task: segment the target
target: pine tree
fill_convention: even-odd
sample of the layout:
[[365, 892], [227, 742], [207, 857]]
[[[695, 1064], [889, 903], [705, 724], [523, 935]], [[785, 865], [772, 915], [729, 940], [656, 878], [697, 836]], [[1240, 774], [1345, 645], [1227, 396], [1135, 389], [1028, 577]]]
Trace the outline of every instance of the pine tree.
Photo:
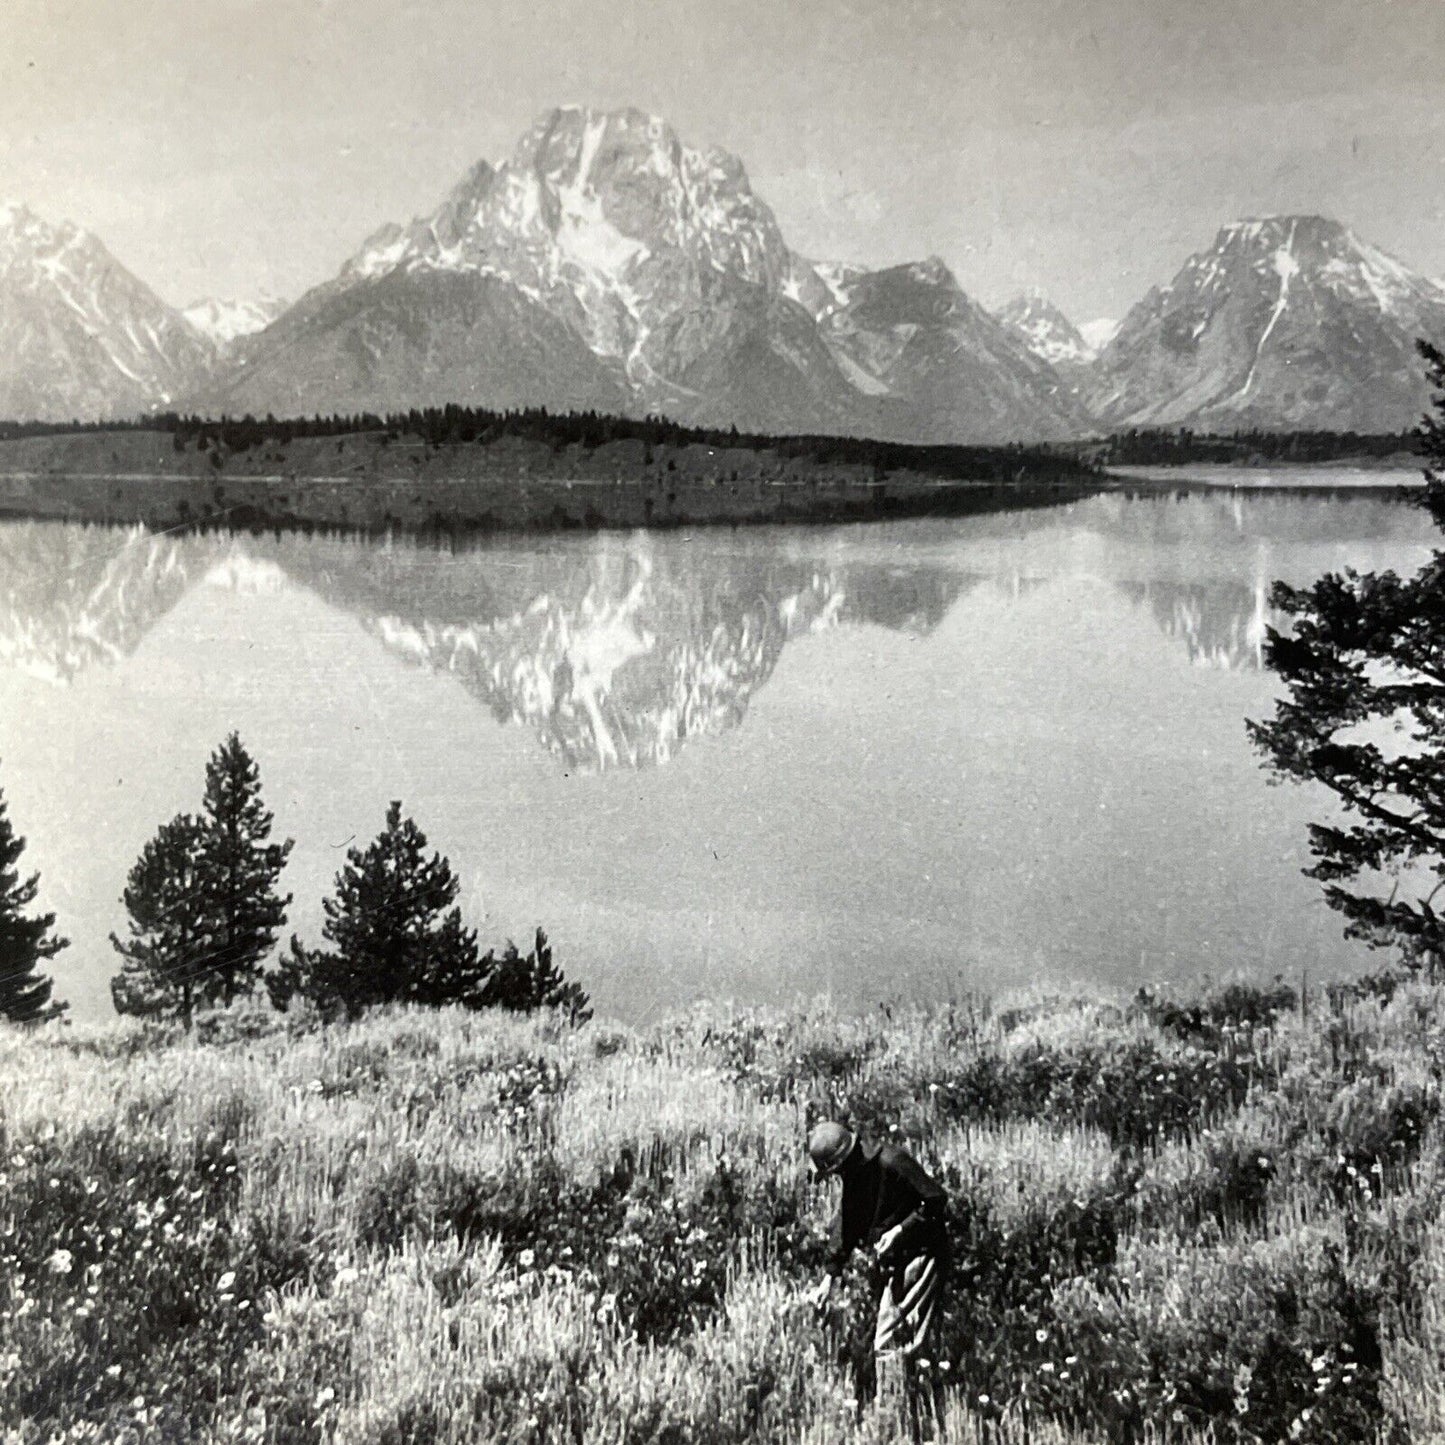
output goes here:
[[584, 1023], [592, 1017], [588, 995], [577, 983], [568, 981], [553, 960], [551, 947], [544, 929], [536, 929], [533, 951], [524, 957], [510, 940], [501, 958], [494, 960], [488, 955], [489, 975], [482, 997], [482, 1004], [518, 1012], [532, 1012], [542, 1008], [555, 1008], [565, 1013], [573, 1024]]
[[427, 838], [413, 820], [401, 817], [401, 803], [393, 801], [388, 811], [385, 830], [365, 849], [349, 849], [346, 865], [337, 876], [334, 896], [324, 900], [326, 950], [308, 950], [293, 936], [291, 952], [272, 985], [272, 999], [283, 1008], [294, 992], [310, 998], [326, 1013], [342, 1011], [352, 1018], [368, 1007], [389, 1002], [480, 1005], [487, 965], [478, 953], [475, 932], [465, 929], [454, 903], [460, 886], [447, 860], [438, 853], [426, 858]]
[[202, 860], [207, 899], [214, 914], [215, 954], [212, 962], [214, 990], [226, 1004], [239, 994], [252, 992], [261, 975], [261, 966], [273, 948], [292, 898], [278, 894], [277, 882], [293, 846], [292, 839], [280, 844], [269, 843], [273, 818], [261, 803], [259, 769], [233, 731], [208, 761], [203, 812], [206, 835]]
[[68, 939], [53, 935], [54, 914], [25, 916], [38, 891], [38, 874], [23, 880], [17, 866], [25, 848], [25, 838], [15, 835], [4, 796], [0, 791], [0, 1014], [12, 1022], [28, 1024], [55, 1018], [65, 1011], [66, 1004], [51, 1001], [53, 979], [36, 971], [38, 963], [51, 959], [68, 945]]
[[122, 971], [111, 980], [112, 999], [118, 1013], [157, 1017], [179, 1017], [189, 1031], [197, 1003], [212, 986], [216, 942], [203, 858], [207, 837], [207, 826], [194, 815], [180, 815], [160, 827], [130, 871], [123, 899], [130, 916], [130, 939], [124, 942], [112, 933], [110, 942], [123, 959]]
[[[1402, 579], [1393, 572], [1328, 574], [1303, 590], [1276, 583], [1272, 603], [1294, 619], [1290, 633], [1268, 631], [1265, 659], [1289, 689], [1269, 721], [1248, 724], [1250, 737], [1272, 771], [1283, 778], [1320, 783], [1334, 794], [1343, 815], [1336, 821], [1309, 825], [1313, 864], [1305, 873], [1323, 883], [1327, 903], [1347, 918], [1345, 933], [1374, 947], [1397, 946], [1406, 965], [1436, 971], [1445, 957], [1445, 922], [1434, 903], [1445, 882], [1445, 551], [1437, 550], [1415, 576]], [[1445, 353], [1421, 342], [1436, 409], [1419, 430], [1427, 458], [1426, 485], [1417, 500], [1445, 531]]]

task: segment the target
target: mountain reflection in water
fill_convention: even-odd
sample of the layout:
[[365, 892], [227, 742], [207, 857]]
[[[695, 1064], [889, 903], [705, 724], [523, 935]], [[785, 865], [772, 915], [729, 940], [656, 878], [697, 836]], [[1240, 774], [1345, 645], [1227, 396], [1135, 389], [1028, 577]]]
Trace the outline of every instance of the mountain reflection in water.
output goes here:
[[763, 547], [695, 554], [657, 549], [646, 535], [567, 539], [557, 548], [448, 549], [408, 541], [366, 542], [337, 537], [242, 535], [153, 536], [143, 531], [25, 523], [0, 529], [0, 662], [54, 682], [67, 682], [89, 667], [125, 658], [194, 586], [212, 586], [243, 593], [298, 586], [351, 615], [385, 648], [422, 667], [452, 674], [498, 721], [527, 725], [570, 769], [640, 768], [665, 761], [690, 740], [736, 727], [789, 641], [829, 626], [866, 623], [923, 634], [936, 627], [969, 579], [943, 568], [819, 563]]
[[[1260, 668], [1266, 627], [1279, 621], [1268, 606], [1273, 532], [1287, 524], [1291, 545], [1328, 542], [1340, 528], [1327, 503], [1270, 505], [1268, 499], [1192, 497], [1144, 504], [1106, 497], [1074, 506], [1069, 545], [1048, 545], [1060, 526], [1049, 514], [1024, 514], [974, 526], [976, 547], [938, 546], [947, 526], [913, 523], [883, 531], [898, 544], [858, 547], [870, 529], [745, 532], [689, 540], [643, 534], [503, 540], [462, 547], [309, 535], [153, 535], [137, 530], [19, 522], [0, 527], [0, 662], [59, 683], [130, 655], [157, 623], [197, 585], [249, 592], [299, 587], [354, 617], [381, 646], [421, 667], [453, 675], [497, 720], [527, 726], [569, 770], [641, 768], [665, 762], [691, 741], [738, 727], [789, 643], [828, 627], [869, 625], [927, 637], [964, 593], [991, 583], [1017, 596], [1063, 573], [1100, 578], [1149, 615], [1199, 665], [1225, 669]], [[1350, 507], [1351, 530], [1400, 531], [1407, 508], [1376, 501]]]

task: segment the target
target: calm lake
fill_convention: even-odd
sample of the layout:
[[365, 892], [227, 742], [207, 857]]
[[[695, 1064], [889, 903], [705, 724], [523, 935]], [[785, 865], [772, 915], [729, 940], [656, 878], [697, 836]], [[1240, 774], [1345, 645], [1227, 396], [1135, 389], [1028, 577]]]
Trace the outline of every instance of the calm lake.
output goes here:
[[59, 989], [82, 1017], [106, 1013], [125, 872], [160, 821], [199, 805], [207, 754], [234, 727], [257, 757], [279, 832], [297, 840], [288, 874], [294, 927], [317, 942], [321, 902], [349, 844], [369, 841], [396, 797], [464, 877], [463, 907], [487, 944], [548, 927], [561, 965], [593, 992], [599, 1011], [637, 1020], [705, 996], [749, 1002], [828, 992], [841, 1004], [1030, 984], [1133, 983], [1236, 972], [1322, 976], [1367, 963], [1305, 878], [1305, 822], [1324, 807], [1320, 794], [1268, 784], [1245, 740], [1244, 719], [1267, 713], [1275, 687], [1259, 663], [1271, 579], [1305, 582], [1329, 568], [1415, 568], [1437, 539], [1424, 514], [1385, 495], [1201, 492], [1101, 496], [1069, 506], [956, 520], [853, 527], [510, 539], [454, 548], [324, 537], [172, 536], [44, 523], [0, 523], [0, 785], [70, 947], [55, 963]]

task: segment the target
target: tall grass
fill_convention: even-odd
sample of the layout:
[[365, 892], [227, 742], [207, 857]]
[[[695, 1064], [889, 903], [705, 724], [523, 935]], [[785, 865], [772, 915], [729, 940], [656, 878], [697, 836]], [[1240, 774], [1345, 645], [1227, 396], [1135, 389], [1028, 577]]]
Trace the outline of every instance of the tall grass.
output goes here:
[[394, 1011], [328, 1029], [235, 1010], [186, 1038], [131, 1023], [0, 1035], [0, 1421], [5, 1439], [414, 1442], [862, 1442], [898, 1438], [897, 1402], [874, 1397], [868, 1354], [870, 1281], [860, 1260], [834, 1315], [815, 1321], [802, 1296], [820, 1269], [834, 1198], [807, 1178], [800, 1142], [817, 1116], [842, 1115], [907, 1144], [949, 1186], [955, 1259], [936, 1349], [912, 1371], [912, 1406], [935, 1439], [964, 1442], [1437, 1440], [1445, 1437], [1445, 1234], [1440, 1106], [1445, 990], [1409, 983], [1384, 1002], [1336, 997], [1303, 1017], [1287, 993], [1236, 988], [1176, 1001], [985, 1003], [847, 1018], [825, 1010], [692, 1013], [645, 1033], [500, 1015]]

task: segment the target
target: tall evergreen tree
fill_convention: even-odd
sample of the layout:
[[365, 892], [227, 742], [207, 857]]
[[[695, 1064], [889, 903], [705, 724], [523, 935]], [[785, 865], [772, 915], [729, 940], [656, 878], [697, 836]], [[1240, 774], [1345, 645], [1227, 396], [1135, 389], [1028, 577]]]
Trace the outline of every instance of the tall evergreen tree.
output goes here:
[[4, 794], [0, 791], [0, 1015], [15, 1023], [34, 1023], [56, 1017], [66, 1010], [65, 1003], [51, 1001], [53, 979], [36, 971], [40, 963], [52, 958], [68, 945], [68, 940], [53, 934], [54, 914], [26, 915], [25, 910], [33, 903], [38, 891], [38, 875], [22, 878], [18, 866], [26, 841], [13, 831]]
[[145, 846], [129, 874], [123, 899], [129, 914], [130, 939], [124, 942], [113, 933], [110, 942], [123, 959], [122, 971], [111, 980], [112, 999], [118, 1013], [157, 1017], [179, 1017], [189, 1031], [197, 1003], [213, 988], [216, 935], [203, 858], [207, 835], [206, 824], [188, 813], [165, 823]]
[[478, 953], [475, 932], [465, 928], [454, 902], [460, 886], [447, 860], [438, 853], [426, 858], [427, 838], [412, 819], [402, 817], [400, 802], [391, 803], [383, 832], [365, 849], [349, 849], [346, 865], [337, 876], [334, 896], [323, 901], [325, 950], [308, 950], [293, 936], [290, 956], [270, 982], [273, 1000], [283, 1008], [294, 992], [310, 998], [326, 1012], [342, 1011], [353, 1018], [369, 1006], [390, 1002], [480, 1005], [487, 965]]
[[[1313, 865], [1305, 873], [1323, 883], [1326, 901], [1346, 918], [1346, 934], [1374, 946], [1398, 946], [1407, 965], [1437, 970], [1445, 959], [1445, 918], [1434, 903], [1445, 884], [1445, 551], [1437, 549], [1415, 576], [1402, 579], [1394, 573], [1330, 573], [1303, 589], [1276, 583], [1272, 603], [1294, 620], [1290, 632], [1269, 631], [1265, 659], [1288, 687], [1270, 720], [1249, 724], [1250, 736], [1270, 769], [1284, 778], [1320, 783], [1334, 795], [1341, 816], [1309, 827]], [[1420, 348], [1434, 394], [1434, 411], [1419, 429], [1428, 462], [1419, 502], [1445, 531], [1445, 353], [1422, 341]]]
[[273, 948], [292, 898], [278, 894], [277, 882], [293, 847], [292, 839], [279, 844], [269, 842], [273, 818], [261, 801], [259, 769], [233, 731], [207, 762], [203, 816], [205, 836], [202, 860], [206, 896], [214, 917], [214, 956], [212, 963], [214, 990], [226, 1004], [240, 993], [251, 993], [261, 976], [262, 964]]

